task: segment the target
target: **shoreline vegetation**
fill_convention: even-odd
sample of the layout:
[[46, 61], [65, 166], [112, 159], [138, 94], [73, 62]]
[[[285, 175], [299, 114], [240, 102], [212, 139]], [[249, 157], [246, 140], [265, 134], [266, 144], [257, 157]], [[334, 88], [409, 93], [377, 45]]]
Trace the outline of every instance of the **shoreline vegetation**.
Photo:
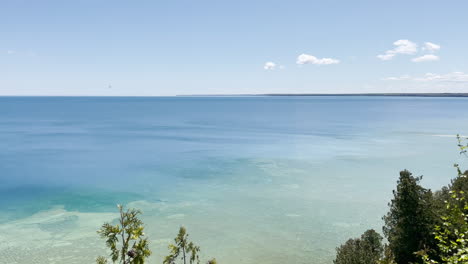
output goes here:
[[[382, 218], [384, 222], [382, 232], [386, 239], [386, 243], [382, 244], [383, 238], [379, 233], [372, 229], [367, 230], [358, 238], [350, 239], [336, 249], [336, 257], [332, 264], [443, 264], [457, 264], [468, 263], [468, 170], [463, 172], [458, 164], [454, 164], [457, 174], [449, 184], [434, 192], [423, 187], [420, 183], [422, 176], [413, 176], [411, 172], [405, 170], [401, 171], [396, 188], [393, 192], [393, 199], [388, 203], [389, 211]], [[124, 210], [122, 205], [118, 205], [121, 219], [112, 223], [104, 223], [98, 233], [106, 242], [113, 263], [126, 264], [143, 264], [152, 253], [149, 247], [148, 239], [144, 233], [144, 224], [138, 217], [142, 212], [135, 209]], [[188, 240], [188, 233], [182, 225], [173, 243], [168, 246], [170, 254], [165, 257], [163, 264], [200, 264], [199, 252], [201, 248]], [[457, 135], [458, 146], [461, 155], [468, 157], [468, 139]], [[96, 264], [104, 264], [109, 263], [107, 257], [101, 256], [96, 259]], [[203, 263], [210, 264], [217, 264], [216, 258]]]
[[323, 93], [325, 94], [319, 93], [299, 93], [295, 94], [281, 93], [276, 94], [223, 94], [215, 95], [217, 94], [194, 95], [176, 95], [179, 97], [185, 97], [183, 96], [190, 97], [222, 97], [224, 96], [229, 97], [233, 97], [240, 96], [238, 97], [261, 96], [298, 96], [309, 97], [332, 96], [341, 96], [346, 97], [361, 96], [365, 96], [380, 97], [378, 96], [387, 97], [468, 97], [468, 93], [347, 93], [329, 94]]

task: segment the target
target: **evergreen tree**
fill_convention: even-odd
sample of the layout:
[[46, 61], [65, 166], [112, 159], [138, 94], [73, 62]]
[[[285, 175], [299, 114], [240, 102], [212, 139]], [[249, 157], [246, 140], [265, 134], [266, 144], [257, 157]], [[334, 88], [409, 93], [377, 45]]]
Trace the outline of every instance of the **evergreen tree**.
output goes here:
[[[118, 205], [120, 215], [118, 224], [114, 225], [107, 223], [103, 224], [98, 233], [101, 237], [106, 239], [106, 245], [111, 251], [110, 255], [113, 263], [130, 264], [141, 264], [145, 263], [145, 259], [151, 255], [148, 245], [148, 240], [144, 236], [144, 229], [143, 222], [138, 217], [141, 213], [141, 211], [133, 209], [124, 210], [123, 206]], [[103, 264], [107, 263], [107, 259], [101, 256], [96, 259], [97, 264]]]
[[186, 231], [185, 227], [180, 227], [179, 232], [177, 236], [174, 240], [175, 244], [170, 244], [169, 247], [171, 254], [165, 257], [163, 264], [173, 264], [177, 263], [177, 260], [181, 260], [183, 264], [186, 264], [188, 259], [189, 264], [193, 264], [194, 263], [198, 264], [200, 263], [198, 254], [200, 250], [199, 246], [197, 246], [192, 242], [188, 242], [188, 235]]
[[375, 230], [371, 229], [366, 231], [360, 238], [353, 239], [349, 239], [345, 244], [336, 249], [337, 253], [336, 258], [334, 261], [334, 264], [376, 264], [379, 259], [381, 258], [383, 253], [382, 238]]
[[383, 257], [376, 263], [381, 264], [396, 264], [393, 254], [391, 250], [387, 244], [385, 244], [384, 246], [383, 253]]
[[383, 231], [389, 243], [389, 247], [392, 252], [396, 262], [399, 264], [416, 263], [421, 262], [421, 259], [413, 253], [427, 247], [434, 248], [435, 242], [432, 235], [432, 228], [437, 222], [437, 216], [435, 215], [432, 192], [420, 186], [419, 182], [423, 177], [414, 177], [409, 171], [405, 170], [400, 172], [400, 176], [397, 185], [397, 189], [393, 191], [394, 197], [389, 204], [390, 210], [383, 218], [385, 223]]
[[[437, 191], [434, 195], [435, 204], [436, 208], [435, 208], [438, 215], [443, 215], [446, 211], [446, 205], [447, 201], [451, 199], [452, 195], [451, 193], [456, 192], [460, 194], [468, 201], [468, 170], [462, 173], [460, 169], [456, 163], [455, 166], [457, 168], [459, 176], [451, 180], [451, 182], [448, 186], [444, 186], [441, 190]], [[464, 208], [464, 204], [460, 202], [457, 203], [460, 208]]]

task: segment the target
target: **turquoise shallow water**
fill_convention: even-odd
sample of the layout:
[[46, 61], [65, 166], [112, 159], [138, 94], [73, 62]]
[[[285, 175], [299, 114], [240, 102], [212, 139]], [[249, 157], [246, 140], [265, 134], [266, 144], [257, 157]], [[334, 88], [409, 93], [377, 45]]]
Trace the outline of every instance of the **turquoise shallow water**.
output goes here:
[[454, 134], [468, 134], [467, 98], [341, 97], [208, 97], [127, 98], [59, 97], [2, 97], [0, 103], [0, 263], [91, 263], [96, 256], [102, 253], [104, 242], [99, 240], [95, 232], [103, 221], [110, 221], [115, 217], [116, 203], [122, 203], [142, 209], [154, 252], [152, 263], [158, 263], [167, 252], [166, 245], [175, 234], [179, 225], [187, 226], [192, 238], [200, 244], [205, 255], [216, 257], [222, 263], [331, 263], [336, 246], [372, 227], [380, 231], [381, 221], [400, 170], [406, 168], [418, 175], [424, 175], [423, 184], [431, 188], [439, 188], [455, 175], [452, 164], [459, 161]]

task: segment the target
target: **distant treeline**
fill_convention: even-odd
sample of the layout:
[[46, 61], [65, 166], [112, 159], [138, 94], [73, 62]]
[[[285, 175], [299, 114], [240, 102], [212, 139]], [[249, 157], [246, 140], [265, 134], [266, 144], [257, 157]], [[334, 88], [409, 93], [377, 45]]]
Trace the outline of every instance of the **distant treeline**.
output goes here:
[[468, 93], [360, 93], [358, 94], [264, 94], [267, 96], [385, 96], [406, 97], [468, 97]]
[[285, 93], [280, 93], [276, 94], [221, 94], [215, 95], [217, 94], [193, 95], [177, 95], [180, 96], [205, 97], [212, 97], [233, 96], [233, 97], [237, 96], [241, 97], [242, 96], [313, 96], [318, 96], [316, 97], [325, 96], [352, 96], [350, 97], [357, 96], [378, 96], [401, 97], [468, 97], [468, 93], [361, 93], [339, 94], [326, 94], [304, 93], [295, 93], [291, 94]]

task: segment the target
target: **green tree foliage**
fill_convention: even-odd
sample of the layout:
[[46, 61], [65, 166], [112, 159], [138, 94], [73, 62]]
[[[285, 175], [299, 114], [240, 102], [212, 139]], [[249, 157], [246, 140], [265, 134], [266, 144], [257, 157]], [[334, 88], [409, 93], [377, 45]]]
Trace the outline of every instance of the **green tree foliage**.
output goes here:
[[[452, 264], [461, 263], [468, 263], [468, 171], [462, 172], [458, 164], [454, 164], [459, 175], [453, 180], [449, 186], [444, 188], [441, 195], [445, 204], [445, 210], [441, 218], [441, 224], [434, 227], [434, 234], [437, 244], [440, 261], [434, 259], [429, 256], [426, 251], [420, 251], [416, 254], [421, 255], [425, 264], [444, 263]], [[461, 137], [457, 134], [458, 146], [461, 154], [467, 156], [468, 142], [464, 144]]]
[[163, 263], [166, 264], [175, 264], [180, 259], [182, 263], [187, 264], [187, 258], [190, 264], [196, 263], [200, 263], [198, 254], [201, 249], [193, 243], [188, 241], [188, 235], [186, 231], [185, 227], [180, 227], [179, 232], [174, 241], [175, 243], [169, 245], [170, 255], [166, 256]]
[[[441, 262], [433, 259], [424, 251], [417, 252], [422, 256], [423, 262], [429, 264], [442, 263], [453, 264], [464, 263], [468, 263], [468, 203], [463, 192], [464, 191], [456, 192], [451, 190], [451, 197], [447, 202], [446, 206], [447, 210], [446, 214], [442, 218], [442, 225], [435, 226], [434, 233], [438, 248], [439, 248]], [[465, 205], [462, 207], [458, 206], [461, 202]], [[460, 177], [466, 177], [464, 174]]]
[[[463, 138], [458, 134], [457, 133], [457, 138], [458, 144], [457, 144], [460, 150], [460, 154], [465, 155], [467, 155], [468, 151], [468, 138]], [[465, 141], [467, 142], [464, 142]]]
[[[462, 195], [466, 198], [467, 198], [468, 192], [468, 170], [466, 170], [463, 174], [459, 164], [454, 164], [455, 168], [456, 168], [458, 173], [458, 177], [454, 180], [453, 179], [450, 186], [449, 186], [451, 191], [458, 192], [458, 193], [463, 192]], [[458, 146], [460, 150], [460, 154], [465, 156], [468, 157], [468, 138], [465, 139], [467, 143], [464, 143], [462, 138], [458, 135], [457, 134]]]
[[96, 263], [99, 264], [107, 264], [108, 262], [106, 258], [102, 256], [100, 256], [96, 259]]
[[393, 253], [388, 245], [384, 245], [384, 250], [383, 257], [378, 261], [376, 262], [379, 264], [396, 264]]
[[[446, 211], [446, 204], [448, 200], [450, 200], [453, 192], [457, 192], [463, 196], [465, 200], [468, 200], [468, 170], [462, 173], [460, 168], [459, 168], [458, 164], [455, 164], [459, 176], [451, 180], [451, 182], [448, 186], [444, 186], [441, 190], [436, 192], [434, 196], [435, 202], [435, 209], [438, 215], [443, 215]], [[456, 203], [460, 208], [464, 208], [464, 204], [460, 201]]]
[[[200, 252], [200, 247], [195, 245], [194, 243], [188, 240], [188, 234], [185, 227], [180, 227], [178, 234], [174, 240], [174, 244], [169, 244], [170, 255], [166, 256], [163, 262], [165, 264], [174, 264], [179, 263], [188, 264], [186, 263], [192, 264], [194, 263], [199, 264], [200, 262], [198, 253]], [[212, 259], [207, 262], [209, 264], [217, 264], [216, 259]]]
[[367, 231], [359, 238], [353, 239], [349, 239], [347, 242], [336, 249], [337, 253], [336, 258], [334, 261], [334, 264], [374, 264], [383, 256], [382, 236], [372, 229]]
[[[465, 205], [463, 201], [468, 200], [468, 170], [462, 173], [462, 170], [458, 164], [454, 164], [458, 174], [456, 178], [452, 179], [450, 184], [448, 186], [444, 186], [441, 190], [436, 192], [434, 197], [435, 201], [436, 211], [437, 215], [443, 215], [447, 214], [447, 202], [451, 201], [451, 206], [457, 205], [462, 211]], [[457, 134], [458, 145], [461, 155], [467, 156], [468, 143], [464, 143], [462, 138]], [[457, 193], [462, 196], [463, 199], [455, 200], [452, 199], [453, 193]], [[442, 226], [443, 222], [441, 218], [437, 224]]]
[[414, 177], [409, 171], [405, 170], [400, 172], [400, 176], [397, 185], [397, 189], [393, 191], [394, 197], [389, 204], [390, 210], [383, 218], [385, 223], [383, 231], [389, 243], [389, 247], [395, 259], [396, 263], [400, 264], [415, 263], [421, 262], [421, 259], [413, 253], [419, 250], [436, 245], [432, 235], [432, 228], [437, 222], [437, 217], [435, 213], [431, 191], [420, 186], [419, 182], [423, 177]]
[[[130, 264], [143, 264], [147, 258], [152, 254], [148, 246], [148, 241], [144, 234], [144, 229], [143, 222], [137, 217], [142, 213], [139, 210], [131, 209], [124, 210], [123, 206], [118, 205], [120, 215], [118, 224], [113, 225], [110, 223], [106, 223], [97, 231], [100, 236], [106, 240], [106, 246], [110, 249], [111, 253], [110, 256], [113, 263]], [[107, 263], [107, 259], [104, 257], [98, 257], [95, 261], [99, 264], [103, 264]]]

